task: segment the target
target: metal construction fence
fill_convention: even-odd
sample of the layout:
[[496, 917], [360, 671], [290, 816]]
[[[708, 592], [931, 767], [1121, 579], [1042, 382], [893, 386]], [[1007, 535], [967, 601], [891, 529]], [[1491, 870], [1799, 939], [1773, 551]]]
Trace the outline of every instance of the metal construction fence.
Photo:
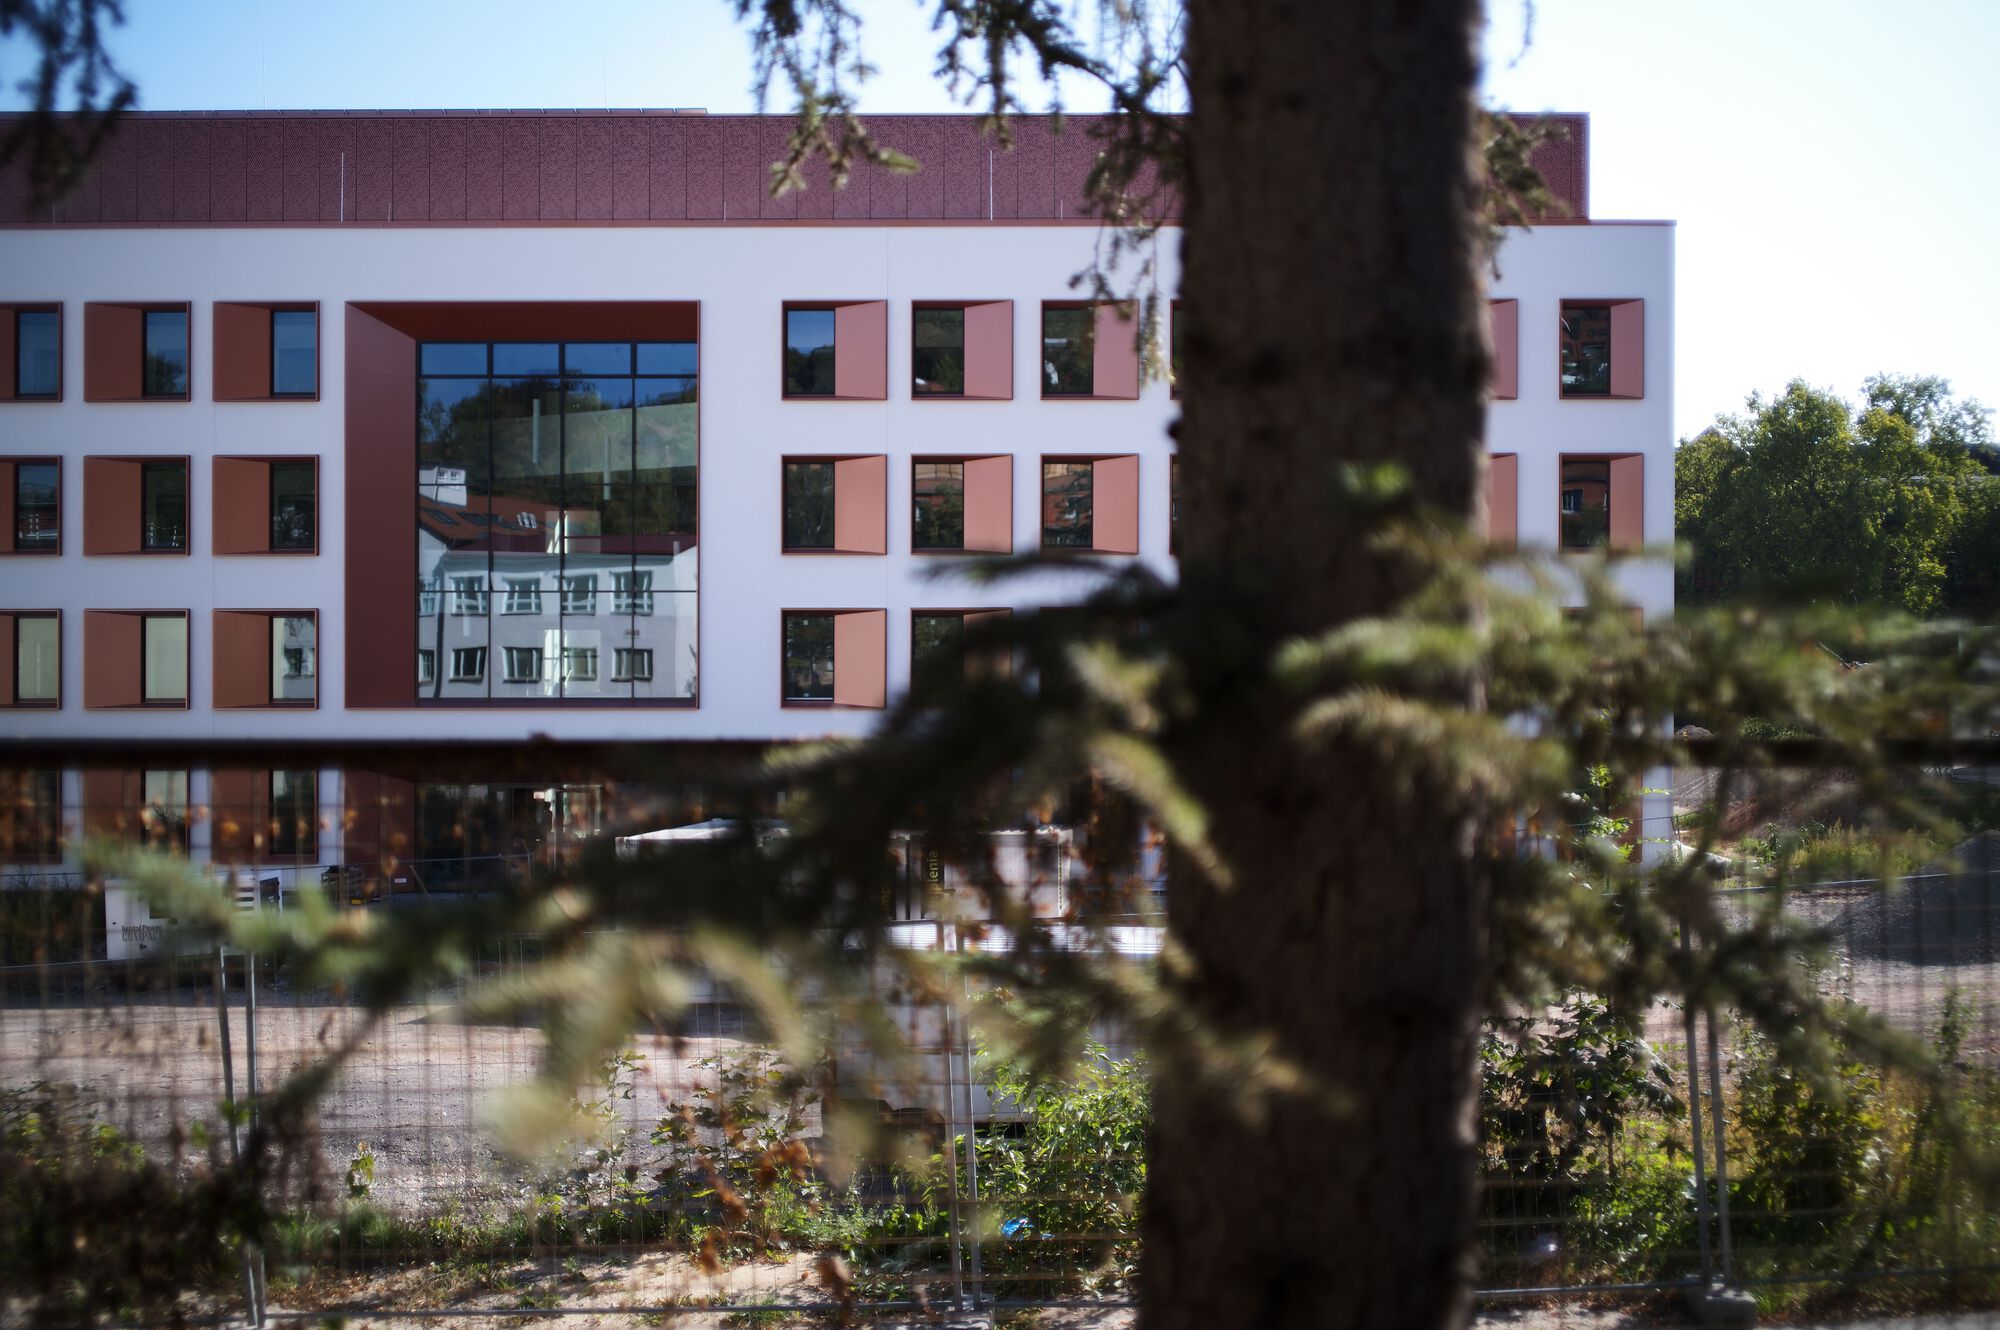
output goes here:
[[[890, 1319], [1060, 1306], [1109, 1326], [1128, 1316], [1144, 1183], [1147, 1095], [1144, 1063], [1112, 1027], [1074, 1084], [1036, 1089], [985, 1060], [957, 1003], [885, 987], [882, 1007], [908, 1044], [900, 1060], [855, 1035], [809, 1067], [790, 1065], [729, 984], [704, 979], [671, 1022], [641, 1029], [573, 1095], [578, 1134], [554, 1153], [519, 1158], [508, 1149], [559, 1022], [480, 1017], [465, 1004], [477, 991], [531, 976], [545, 957], [533, 937], [488, 938], [457, 979], [374, 1018], [353, 995], [175, 933], [176, 921], [119, 919], [112, 892], [65, 861], [0, 876], [0, 1131], [13, 1168], [0, 1237], [85, 1314], [115, 1322], [169, 1281], [185, 1317], [279, 1322], [338, 1314], [502, 1323], [523, 1315], [712, 1318], [716, 1323], [779, 1324], [821, 1316]], [[1783, 906], [1821, 926], [1827, 943], [1816, 980], [1928, 1050], [1936, 1076], [1880, 1072], [1856, 1056], [1808, 1077], [1733, 1014], [1661, 1006], [1633, 1017], [1586, 993], [1489, 1028], [1483, 1060], [1480, 1284], [1495, 1303], [1586, 1294], [1669, 1294], [1726, 1283], [1778, 1304], [1840, 1292], [1868, 1303], [1987, 1302], [2000, 1292], [2000, 1220], [1976, 1157], [2000, 1144], [2000, 864], [1978, 838], [1945, 865], [1890, 886], [1871, 880], [1824, 882], [1788, 893]], [[378, 918], [436, 893], [349, 894], [351, 873], [296, 863], [270, 893], [256, 871], [242, 907], [285, 911], [321, 889], [354, 918]], [[343, 1060], [303, 1118], [274, 1125], [274, 1095], [338, 1049]], [[939, 919], [898, 922], [897, 946], [951, 950], [971, 935]], [[1158, 948], [1158, 918], [1137, 914], [1099, 936], [1128, 957]], [[38, 1241], [89, 1232], [92, 1250], [38, 1253]], [[1768, 892], [1726, 891], [1744, 916], [1776, 904]], [[0, 1296], [0, 1323], [38, 1295], [19, 1286]], [[76, 1208], [53, 1216], [12, 1204], [29, 1195]], [[80, 1265], [103, 1296], [75, 1291]], [[158, 929], [135, 951], [128, 929]]]

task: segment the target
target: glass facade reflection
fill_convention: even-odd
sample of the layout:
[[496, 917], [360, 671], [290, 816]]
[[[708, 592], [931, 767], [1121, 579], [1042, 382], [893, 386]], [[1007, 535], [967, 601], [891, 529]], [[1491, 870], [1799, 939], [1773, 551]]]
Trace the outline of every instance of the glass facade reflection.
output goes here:
[[548, 701], [591, 699], [696, 700], [698, 355], [694, 343], [549, 343], [428, 343], [420, 347], [418, 402], [418, 686], [422, 698]]

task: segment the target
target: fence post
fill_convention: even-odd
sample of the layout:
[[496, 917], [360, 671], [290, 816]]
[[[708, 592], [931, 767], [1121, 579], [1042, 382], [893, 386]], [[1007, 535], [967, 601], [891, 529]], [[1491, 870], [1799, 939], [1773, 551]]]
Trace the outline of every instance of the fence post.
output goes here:
[[[236, 1110], [230, 1025], [226, 997], [226, 952], [219, 939], [214, 948], [213, 982], [219, 1033], [219, 1044], [223, 1074], [224, 1104], [232, 1167], [240, 1170], [242, 1161]], [[243, 1253], [243, 1273], [246, 1302], [246, 1318], [253, 1328], [263, 1323], [259, 1312], [260, 1300], [252, 1244], [246, 1241]]]
[[1727, 1286], [1733, 1279], [1733, 1257], [1723, 1099], [1723, 1089], [1717, 1015], [1712, 1008], [1705, 1012], [1707, 1029], [1710, 1094], [1710, 1124], [1715, 1156], [1716, 1208], [1720, 1249], [1722, 1282]]
[[952, 1025], [949, 1004], [940, 1000], [938, 1006], [941, 1023], [939, 1048], [942, 1055], [945, 1081], [946, 1133], [945, 1151], [948, 1164], [949, 1207], [947, 1217], [954, 1311], [964, 1311], [964, 1286], [961, 1248], [960, 1197], [958, 1182], [957, 1117], [957, 1101], [954, 1070], [952, 1064]]
[[[1702, 1100], [1699, 1051], [1694, 1000], [1690, 994], [1683, 1002], [1684, 1032], [1688, 1063], [1688, 1096], [1699, 1242], [1701, 1287], [1705, 1290], [1713, 1284], [1713, 1264], [1702, 1123]], [[1679, 932], [1679, 948], [1685, 961], [1690, 952], [1689, 929], [1684, 917]]]

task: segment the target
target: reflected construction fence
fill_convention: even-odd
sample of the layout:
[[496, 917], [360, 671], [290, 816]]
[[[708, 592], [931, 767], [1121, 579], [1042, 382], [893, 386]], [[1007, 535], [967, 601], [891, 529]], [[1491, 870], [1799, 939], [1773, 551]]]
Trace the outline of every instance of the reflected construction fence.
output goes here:
[[[525, 935], [483, 939], [455, 980], [372, 1016], [353, 994], [217, 948], [114, 883], [86, 883], [72, 850], [73, 828], [114, 825], [196, 857], [224, 831], [194, 794], [182, 811], [57, 805], [55, 854], [0, 871], [0, 1128], [8, 1155], [3, 1320], [37, 1299], [109, 1320], [172, 1304], [192, 1319], [361, 1313], [373, 1318], [594, 1314], [907, 1319], [918, 1314], [1083, 1304], [1115, 1322], [1137, 1263], [1148, 1105], [1143, 1063], [1110, 1025], [1074, 1084], [1039, 1089], [985, 1058], [957, 1002], [885, 982], [881, 1008], [908, 1045], [901, 1057], [854, 1035], [808, 1066], [787, 1062], [747, 1003], [720, 979], [702, 977], [672, 1020], [638, 1030], [572, 1094], [576, 1132], [552, 1154], [511, 1152], [546, 1045], [538, 1022], [480, 1014], [467, 1000], [537, 973], [544, 943]], [[1662, 1007], [1632, 1019], [1587, 993], [1487, 1030], [1482, 1067], [1481, 1285], [1493, 1300], [1734, 1285], [1776, 1304], [1819, 1296], [1981, 1298], [2000, 1290], [2000, 1222], [1962, 1145], [2000, 1142], [1999, 924], [1994, 846], [1979, 837], [1893, 888], [1853, 879], [1790, 892], [1783, 905], [1822, 927], [1828, 943], [1815, 975], [1829, 994], [1867, 1009], [1926, 1049], [1937, 1077], [1879, 1073], [1856, 1057], [1810, 1079], [1732, 1014]], [[371, 771], [371, 790], [406, 780], [418, 815], [406, 858], [275, 863], [237, 862], [218, 877], [241, 909], [293, 910], [315, 891], [357, 919], [455, 901], [470, 910], [594, 839], [716, 827], [718, 814], [774, 816], [782, 810], [722, 808], [698, 771], [651, 780], [596, 753], [543, 784]], [[1142, 912], [1081, 925], [1063, 890], [1077, 846], [1056, 834], [1024, 838], [1019, 872], [1065, 944], [1142, 960], [1159, 945], [1159, 919]], [[891, 945], [918, 952], [1006, 945], [1005, 934], [946, 921], [958, 904], [946, 869], [904, 845], [909, 888], [892, 909]], [[318, 755], [317, 843], [348, 829], [347, 754]], [[280, 1113], [283, 1088], [338, 1051], [341, 1069], [298, 1116]], [[1736, 889], [1727, 898], [1744, 917], [1777, 904], [1768, 892]]]

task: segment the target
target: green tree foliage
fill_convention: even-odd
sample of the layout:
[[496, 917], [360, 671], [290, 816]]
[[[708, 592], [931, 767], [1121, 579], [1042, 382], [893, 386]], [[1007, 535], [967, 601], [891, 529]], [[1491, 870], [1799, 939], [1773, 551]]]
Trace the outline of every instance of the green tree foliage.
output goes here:
[[1711, 603], [1745, 597], [1776, 597], [1810, 603], [1885, 606], [1927, 616], [1947, 609], [1948, 569], [1972, 497], [1986, 477], [1976, 458], [1988, 447], [1984, 408], [1952, 400], [1942, 380], [1877, 378], [1868, 381], [1864, 406], [1857, 412], [1838, 396], [1795, 380], [1771, 400], [1753, 395], [1743, 416], [1727, 416], [1680, 448], [1676, 461], [1677, 535], [1692, 547], [1692, 558], [1681, 574], [1679, 592], [1683, 603]]

